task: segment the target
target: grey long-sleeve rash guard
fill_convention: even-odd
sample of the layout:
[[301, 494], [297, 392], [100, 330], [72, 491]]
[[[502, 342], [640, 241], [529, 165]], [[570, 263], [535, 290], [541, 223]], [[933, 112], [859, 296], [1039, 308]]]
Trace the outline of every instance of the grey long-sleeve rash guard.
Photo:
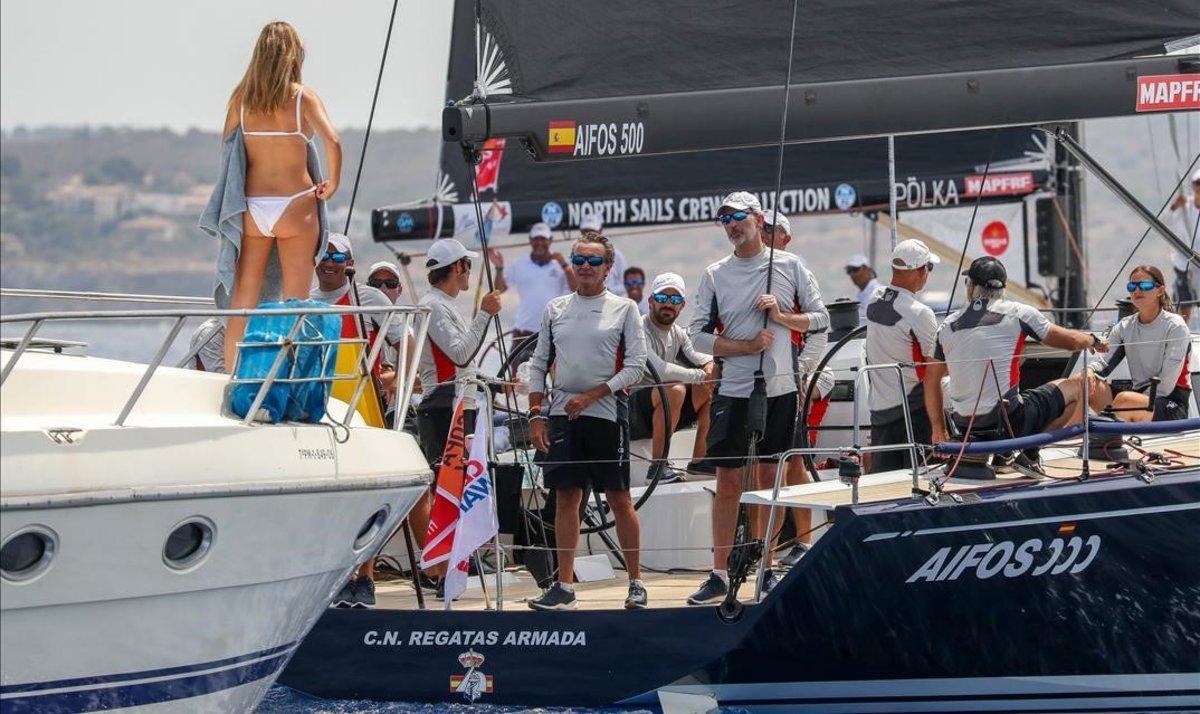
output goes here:
[[616, 422], [618, 416], [618, 393], [639, 383], [643, 376], [647, 355], [645, 338], [637, 305], [632, 301], [606, 291], [597, 296], [587, 297], [574, 293], [551, 300], [544, 309], [535, 352], [530, 361], [530, 392], [545, 392], [546, 373], [554, 365], [554, 385], [550, 415], [563, 415], [566, 403], [573, 397], [605, 383], [613, 393], [600, 399], [584, 409], [583, 414]]

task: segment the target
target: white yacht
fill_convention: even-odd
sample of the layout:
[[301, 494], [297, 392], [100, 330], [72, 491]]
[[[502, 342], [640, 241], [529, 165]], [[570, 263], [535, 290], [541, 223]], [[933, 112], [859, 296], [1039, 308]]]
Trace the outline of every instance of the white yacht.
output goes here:
[[[348, 403], [331, 400], [323, 422], [266, 424], [237, 418], [225, 408], [230, 379], [225, 375], [159, 366], [176, 329], [149, 365], [74, 354], [32, 334], [0, 352], [4, 378], [0, 402], [0, 549], [2, 553], [0, 588], [0, 711], [83, 711], [131, 707], [187, 711], [252, 711], [351, 571], [382, 545], [430, 482], [430, 472], [411, 434], [366, 425], [356, 412], [347, 420]], [[425, 314], [412, 308], [397, 311], [423, 335]], [[406, 401], [413, 371], [402, 370], [398, 396]]]

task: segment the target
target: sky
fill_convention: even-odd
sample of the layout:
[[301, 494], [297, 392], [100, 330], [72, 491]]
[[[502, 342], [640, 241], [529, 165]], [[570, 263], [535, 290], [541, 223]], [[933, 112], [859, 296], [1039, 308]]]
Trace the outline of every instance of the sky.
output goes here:
[[[257, 34], [265, 23], [282, 19], [295, 25], [307, 44], [304, 82], [320, 93], [338, 127], [365, 127], [392, 5], [390, 0], [335, 2], [308, 0], [207, 0], [198, 3], [173, 0], [4, 0], [0, 5], [0, 127], [7, 130], [19, 126], [78, 126], [82, 124], [155, 128], [220, 130], [228, 96], [246, 69]], [[440, 126], [453, 0], [402, 0], [399, 5], [375, 120], [376, 128], [411, 128]]]

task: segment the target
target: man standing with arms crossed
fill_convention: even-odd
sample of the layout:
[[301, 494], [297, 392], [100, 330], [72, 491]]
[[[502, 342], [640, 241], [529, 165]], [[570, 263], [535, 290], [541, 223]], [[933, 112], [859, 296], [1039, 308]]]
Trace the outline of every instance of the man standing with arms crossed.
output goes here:
[[[717, 461], [717, 492], [713, 507], [714, 569], [707, 581], [687, 600], [690, 605], [712, 604], [723, 600], [729, 591], [728, 561], [736, 528], [744, 467], [751, 444], [749, 405], [755, 374], [761, 368], [766, 382], [766, 423], [777, 426], [766, 430], [756, 448], [761, 457], [751, 487], [764, 488], [774, 482], [775, 456], [791, 447], [798, 403], [796, 374], [799, 370], [799, 353], [791, 338], [792, 331], [807, 332], [828, 329], [829, 318], [816, 287], [798, 257], [785, 251], [770, 251], [763, 241], [764, 211], [755, 195], [739, 191], [726, 196], [717, 215], [735, 252], [708, 267], [702, 275], [696, 298], [697, 313], [688, 327], [696, 348], [722, 360], [722, 378], [710, 408], [711, 422], [708, 440], [708, 457]], [[770, 573], [764, 583], [772, 585]]]
[[[551, 300], [543, 313], [535, 351], [530, 361], [530, 438], [535, 447], [545, 455], [544, 484], [555, 492], [556, 505], [555, 524], [558, 558], [558, 579], [539, 597], [529, 602], [531, 609], [558, 610], [574, 608], [573, 569], [580, 528], [580, 509], [586, 490], [603, 490], [613, 516], [630, 582], [625, 608], [644, 609], [648, 600], [639, 569], [640, 531], [629, 488], [627, 389], [641, 381], [646, 359], [646, 342], [636, 304], [605, 290], [605, 278], [613, 266], [613, 247], [603, 235], [591, 231], [575, 242], [570, 259], [576, 275], [576, 292]], [[547, 377], [553, 367], [554, 388], [548, 418], [542, 411]]]
[[[905, 403], [911, 415], [913, 438], [919, 444], [930, 444], [931, 432], [930, 418], [925, 409], [923, 380], [927, 363], [932, 358], [938, 323], [933, 311], [915, 298], [917, 293], [923, 290], [934, 267], [940, 261], [921, 240], [910, 239], [898, 243], [892, 254], [892, 279], [889, 285], [872, 296], [866, 309], [867, 321], [865, 352], [867, 364], [914, 364], [902, 368], [903, 382], [898, 384], [898, 376], [893, 369], [881, 369], [868, 372], [872, 446], [902, 444], [909, 442], [904, 417]], [[906, 450], [872, 452], [870, 473], [911, 467], [911, 452]]]

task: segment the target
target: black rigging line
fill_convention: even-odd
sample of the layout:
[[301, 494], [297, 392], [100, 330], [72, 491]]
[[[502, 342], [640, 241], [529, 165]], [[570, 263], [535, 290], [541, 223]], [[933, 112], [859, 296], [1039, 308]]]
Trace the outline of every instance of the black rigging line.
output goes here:
[[368, 145], [387, 57], [399, 0], [393, 0], [393, 3], [375, 87], [367, 126], [365, 132], [362, 148], [353, 186], [343, 233], [348, 235]]
[[[973, 229], [986, 184], [998, 139], [999, 129], [994, 129], [993, 137], [988, 159], [982, 177], [979, 190], [977, 194], [968, 229], [963, 242], [963, 246], [952, 282], [952, 289], [947, 305], [947, 314], [953, 311], [953, 302], [956, 290], [959, 283], [962, 270]], [[896, 220], [896, 216], [890, 216], [892, 222]]]

